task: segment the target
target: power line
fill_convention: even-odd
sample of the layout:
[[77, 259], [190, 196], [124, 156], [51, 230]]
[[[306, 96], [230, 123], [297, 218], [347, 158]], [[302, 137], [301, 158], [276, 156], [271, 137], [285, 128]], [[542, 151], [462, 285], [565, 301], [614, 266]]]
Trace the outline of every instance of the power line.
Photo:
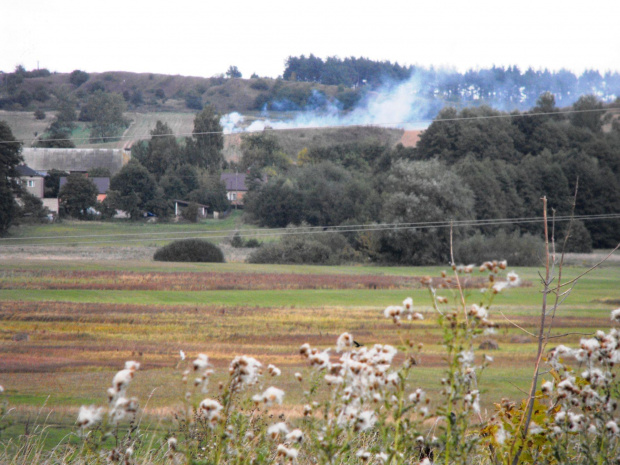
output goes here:
[[[240, 237], [271, 237], [289, 235], [342, 233], [376, 231], [392, 231], [460, 227], [487, 226], [513, 224], [523, 224], [540, 222], [543, 217], [532, 217], [519, 219], [469, 220], [416, 223], [395, 223], [380, 225], [353, 225], [357, 227], [344, 226], [332, 227], [298, 227], [291, 231], [291, 228], [276, 228], [263, 231], [255, 231], [243, 234], [239, 233]], [[12, 244], [0, 246], [13, 248], [26, 246], [45, 247], [60, 245], [87, 245], [113, 243], [121, 242], [125, 243], [132, 242], [142, 242], [146, 240], [163, 241], [175, 240], [179, 237], [145, 237], [138, 239], [120, 239], [97, 241], [42, 243], [44, 244]], [[226, 238], [230, 235], [221, 233], [225, 231], [206, 231], [202, 233], [193, 231], [187, 233], [194, 235], [184, 239], [197, 239], [204, 238], [215, 239]], [[574, 219], [581, 220], [601, 220], [620, 219], [620, 214], [590, 215], [575, 216]], [[572, 220], [570, 216], [561, 216], [553, 219], [558, 222], [564, 222]], [[67, 236], [51, 236], [44, 239], [54, 239]], [[108, 236], [123, 236], [121, 235], [111, 234]], [[240, 231], [228, 230], [233, 233]], [[95, 236], [80, 236], [84, 237], [97, 237]], [[165, 233], [152, 233], [156, 234], [167, 234]], [[100, 237], [108, 237], [104, 235]]]
[[[610, 108], [602, 108], [600, 109], [572, 110], [560, 110], [556, 112], [518, 113], [514, 113], [495, 115], [476, 116], [472, 117], [431, 119], [412, 121], [391, 122], [368, 124], [351, 124], [320, 126], [306, 126], [286, 128], [274, 128], [268, 127], [251, 131], [242, 131], [230, 133], [224, 131], [192, 132], [190, 133], [146, 134], [130, 136], [102, 136], [97, 139], [108, 139], [112, 141], [126, 141], [145, 140], [150, 136], [151, 138], [166, 137], [182, 137], [201, 135], [216, 135], [247, 134], [260, 133], [264, 131], [278, 132], [283, 131], [322, 129], [338, 129], [352, 127], [385, 127], [390, 128], [405, 125], [429, 124], [435, 122], [458, 122], [478, 120], [512, 118], [519, 118], [543, 116], [557, 116], [578, 113], [605, 112], [610, 110]], [[8, 144], [32, 142], [40, 140], [44, 140], [47, 142], [70, 141], [79, 141], [90, 140], [89, 136], [80, 138], [32, 139], [17, 139], [12, 141], [2, 140], [0, 144]]]
[[[359, 230], [366, 230], [363, 228], [394, 227], [406, 227], [410, 228], [427, 227], [437, 227], [453, 225], [457, 226], [461, 225], [474, 226], [481, 223], [488, 224], [501, 224], [528, 223], [542, 221], [545, 217], [516, 217], [514, 218], [504, 218], [436, 221], [416, 222], [401, 222], [370, 224], [337, 225], [331, 226], [322, 225], [316, 226], [288, 227], [259, 229], [250, 231], [246, 230], [249, 235], [259, 235], [265, 232], [272, 233], [279, 231], [294, 231], [321, 230], [321, 232], [342, 232], [350, 229]], [[28, 240], [46, 240], [52, 238], [76, 239], [89, 238], [122, 237], [140, 236], [145, 237], [167, 235], [224, 233], [228, 234], [242, 232], [238, 229], [227, 229], [223, 230], [201, 232], [193, 230], [189, 231], [150, 232], [132, 233], [111, 233], [107, 234], [60, 236], [8, 237], [0, 238], [0, 242]], [[574, 220], [605, 219], [614, 219], [620, 217], [620, 213], [580, 215], [571, 216]], [[568, 215], [554, 217], [555, 221], [565, 221], [572, 218]]]

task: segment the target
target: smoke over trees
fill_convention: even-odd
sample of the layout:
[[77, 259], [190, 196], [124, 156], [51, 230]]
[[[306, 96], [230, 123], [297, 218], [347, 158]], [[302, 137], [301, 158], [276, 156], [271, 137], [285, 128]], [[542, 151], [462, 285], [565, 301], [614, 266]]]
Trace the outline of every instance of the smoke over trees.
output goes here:
[[525, 110], [534, 106], [537, 99], [544, 92], [552, 92], [560, 106], [570, 105], [582, 94], [593, 94], [604, 101], [611, 101], [620, 95], [620, 74], [616, 72], [607, 72], [603, 74], [595, 70], [587, 70], [579, 76], [565, 69], [557, 71], [527, 69], [523, 71], [516, 66], [484, 68], [477, 70], [469, 70], [463, 73], [452, 70], [399, 65], [388, 61], [375, 61], [364, 58], [344, 58], [330, 57], [324, 60], [311, 54], [310, 56], [289, 57], [286, 62], [283, 79], [351, 87], [367, 86], [375, 88], [389, 82], [397, 83], [405, 81], [416, 75], [421, 85], [421, 95], [455, 105], [476, 105], [485, 104], [496, 108]]

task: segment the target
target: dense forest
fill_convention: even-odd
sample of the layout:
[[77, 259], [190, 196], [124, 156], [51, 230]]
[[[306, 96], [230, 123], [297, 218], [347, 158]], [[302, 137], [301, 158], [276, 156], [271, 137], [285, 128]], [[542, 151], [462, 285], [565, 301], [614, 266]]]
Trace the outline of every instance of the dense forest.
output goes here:
[[[576, 216], [620, 213], [620, 123], [612, 120], [609, 131], [603, 131], [602, 104], [595, 96], [582, 96], [572, 107], [573, 112], [560, 112], [551, 93], [544, 93], [531, 111], [507, 113], [483, 107], [458, 110], [445, 108], [424, 133], [416, 148], [388, 147], [374, 143], [361, 141], [301, 151], [296, 165], [283, 164], [273, 137], [266, 133], [251, 136], [253, 150], [244, 152], [241, 169], [249, 169], [257, 180], [261, 173], [270, 172], [269, 182], [255, 184], [247, 197], [246, 212], [249, 220], [268, 227], [284, 227], [291, 224], [331, 228], [346, 225], [433, 222], [506, 218], [539, 217], [542, 213], [541, 197], [547, 196], [550, 209], [557, 217], [571, 215], [575, 187], [579, 185], [575, 211]], [[435, 264], [448, 262], [449, 228], [408, 229], [323, 235], [289, 236], [280, 244], [266, 247], [255, 254], [255, 261], [297, 261], [303, 251], [303, 261], [344, 261], [352, 259], [407, 264]], [[454, 231], [460, 260], [475, 262], [509, 254], [513, 263], [537, 263], [542, 227], [540, 223], [515, 223], [463, 228]], [[574, 252], [615, 246], [620, 240], [620, 221], [616, 220], [575, 221], [569, 248]], [[562, 221], [555, 226], [558, 239], [566, 232], [567, 223]]]
[[451, 70], [416, 66], [404, 66], [386, 61], [381, 62], [362, 58], [345, 58], [331, 57], [324, 60], [311, 54], [307, 57], [303, 55], [287, 59], [283, 76], [284, 80], [311, 82], [332, 85], [340, 85], [351, 88], [376, 88], [385, 84], [401, 82], [412, 78], [418, 80], [423, 96], [454, 104], [461, 104], [467, 106], [484, 104], [496, 108], [509, 110], [514, 109], [525, 110], [534, 106], [538, 97], [544, 92], [550, 92], [554, 95], [559, 106], [571, 105], [581, 95], [592, 94], [604, 101], [611, 101], [620, 95], [620, 74], [616, 72], [607, 72], [603, 74], [595, 70], [588, 70], [579, 75], [564, 69], [557, 71], [528, 69], [522, 72], [517, 66], [471, 69], [463, 73]]

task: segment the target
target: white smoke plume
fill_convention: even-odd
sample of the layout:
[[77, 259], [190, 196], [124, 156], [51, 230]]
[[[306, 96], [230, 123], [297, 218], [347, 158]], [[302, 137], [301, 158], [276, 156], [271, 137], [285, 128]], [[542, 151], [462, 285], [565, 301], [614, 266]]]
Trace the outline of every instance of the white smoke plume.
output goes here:
[[385, 127], [412, 129], [426, 128], [431, 121], [423, 121], [429, 111], [428, 100], [423, 98], [420, 94], [419, 79], [414, 74], [409, 80], [393, 85], [385, 85], [378, 90], [369, 92], [363, 100], [351, 111], [344, 112], [333, 102], [327, 103], [323, 109], [299, 112], [290, 120], [272, 120], [265, 111], [262, 118], [254, 121], [248, 125], [243, 125], [244, 117], [236, 112], [225, 115], [220, 120], [225, 133], [250, 132], [258, 132], [266, 128], [279, 129], [286, 129], [369, 125]]

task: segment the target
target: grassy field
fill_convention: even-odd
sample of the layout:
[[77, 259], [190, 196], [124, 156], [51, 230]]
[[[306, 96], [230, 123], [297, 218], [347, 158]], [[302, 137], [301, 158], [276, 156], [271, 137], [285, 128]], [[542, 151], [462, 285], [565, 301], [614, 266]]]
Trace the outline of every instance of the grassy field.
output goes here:
[[[443, 268], [372, 267], [350, 266], [335, 267], [226, 264], [186, 264], [104, 260], [83, 261], [9, 260], [0, 263], [0, 382], [5, 388], [17, 421], [6, 434], [16, 434], [43, 412], [55, 432], [52, 438], [71, 427], [80, 404], [105, 404], [105, 388], [125, 360], [136, 359], [143, 364], [130, 393], [139, 397], [148, 414], [170, 413], [179, 407], [184, 388], [180, 382], [179, 349], [191, 356], [207, 352], [216, 370], [213, 386], [225, 378], [228, 364], [235, 354], [250, 354], [266, 365], [274, 362], [284, 373], [274, 383], [287, 392], [282, 412], [293, 414], [299, 411], [302, 393], [292, 375], [295, 371], [310, 372], [297, 350], [305, 342], [321, 347], [333, 346], [339, 334], [348, 330], [363, 344], [386, 343], [401, 345], [405, 337], [424, 344], [420, 365], [415, 369], [413, 383], [436, 393], [443, 368], [441, 338], [427, 290], [420, 286], [419, 277], [426, 275], [438, 276]], [[491, 317], [500, 327], [492, 337], [500, 346], [492, 354], [496, 360], [480, 382], [487, 408], [504, 396], [520, 397], [527, 386], [536, 348], [534, 341], [510, 324], [506, 318], [532, 332], [536, 326], [541, 297], [535, 268], [516, 269], [526, 284], [497, 296]], [[553, 334], [576, 333], [558, 340], [564, 343], [577, 343], [582, 334], [609, 327], [609, 311], [620, 304], [620, 266], [608, 266], [583, 278], [560, 311]], [[425, 320], [396, 327], [381, 314], [386, 305], [398, 304], [407, 296], [413, 297], [416, 310], [425, 314]], [[582, 266], [565, 268], [565, 279], [572, 279], [585, 270]], [[114, 224], [96, 226], [101, 234], [117, 231]], [[452, 289], [438, 290], [453, 302], [458, 297]], [[16, 237], [38, 237], [40, 232], [33, 228]], [[480, 294], [476, 288], [465, 291], [473, 303]], [[154, 231], [151, 225], [135, 225], [136, 231]], [[68, 235], [70, 231], [60, 224], [56, 236]], [[172, 232], [175, 225], [158, 225]]]
[[0, 110], [0, 121], [6, 121], [16, 139], [24, 141], [24, 146], [28, 147], [32, 146], [36, 137], [43, 135], [53, 118], [55, 112], [46, 112], [46, 118], [42, 120], [35, 119], [33, 112], [17, 112]]
[[257, 229], [241, 221], [242, 211], [233, 211], [229, 216], [223, 219], [207, 219], [194, 223], [158, 223], [134, 222], [125, 220], [101, 222], [94, 221], [90, 222], [68, 220], [51, 224], [17, 226], [10, 229], [9, 235], [0, 239], [0, 249], [18, 246], [49, 245], [108, 247], [119, 247], [160, 246], [180, 238], [200, 236], [219, 243], [228, 238], [233, 236], [236, 231], [250, 232]]

